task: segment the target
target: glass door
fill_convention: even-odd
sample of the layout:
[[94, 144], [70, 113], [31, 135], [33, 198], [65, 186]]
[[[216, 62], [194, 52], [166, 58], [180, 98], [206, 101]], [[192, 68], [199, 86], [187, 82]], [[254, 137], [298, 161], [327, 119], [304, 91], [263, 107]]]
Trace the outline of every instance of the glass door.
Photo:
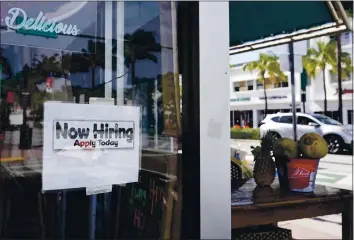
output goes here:
[[[1, 2], [1, 19], [13, 19], [14, 21], [2, 21], [0, 41], [0, 90], [1, 94], [0, 123], [0, 169], [1, 173], [0, 196], [0, 239], [45, 239], [59, 237], [75, 238], [124, 239], [130, 238], [179, 239], [181, 210], [181, 181], [180, 156], [178, 152], [181, 148], [181, 102], [177, 40], [177, 11], [176, 2], [32, 2]], [[43, 103], [49, 101], [67, 102], [74, 104], [89, 104], [92, 98], [113, 99], [115, 105], [140, 106], [142, 115], [141, 166], [138, 182], [121, 185], [113, 185], [112, 192], [88, 197], [84, 188], [42, 192], [43, 154]]]

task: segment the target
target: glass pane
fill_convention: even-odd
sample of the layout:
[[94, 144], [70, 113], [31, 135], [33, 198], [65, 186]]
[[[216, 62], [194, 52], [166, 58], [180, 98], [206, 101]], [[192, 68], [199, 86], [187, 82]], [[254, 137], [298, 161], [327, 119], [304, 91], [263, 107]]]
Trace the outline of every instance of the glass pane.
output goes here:
[[[177, 178], [181, 128], [181, 81], [178, 71], [176, 2], [1, 2], [1, 21], [0, 84], [1, 99], [0, 118], [0, 171], [3, 185], [0, 186], [0, 208], [9, 210], [6, 216], [0, 211], [0, 219], [9, 219], [4, 226], [0, 220], [0, 238], [12, 239], [17, 238], [47, 239], [64, 236], [70, 239], [85, 239], [95, 233], [97, 239], [134, 238], [166, 239], [179, 239], [179, 221], [181, 200], [177, 193], [181, 181]], [[114, 184], [111, 192], [97, 195], [97, 197], [87, 196], [84, 188], [59, 190], [42, 192], [43, 138], [43, 102], [57, 101], [75, 104], [89, 104], [92, 98], [113, 98], [116, 105], [140, 106], [142, 115], [141, 164], [138, 182], [121, 185]]]
[[282, 116], [279, 121], [281, 123], [286, 123], [291, 124], [293, 121], [292, 116]]
[[250, 81], [247, 81], [248, 90], [253, 90], [254, 84], [253, 85], [253, 80], [248, 80]]
[[240, 87], [240, 91], [247, 91], [247, 82], [246, 81], [242, 81], [240, 82], [239, 83]]

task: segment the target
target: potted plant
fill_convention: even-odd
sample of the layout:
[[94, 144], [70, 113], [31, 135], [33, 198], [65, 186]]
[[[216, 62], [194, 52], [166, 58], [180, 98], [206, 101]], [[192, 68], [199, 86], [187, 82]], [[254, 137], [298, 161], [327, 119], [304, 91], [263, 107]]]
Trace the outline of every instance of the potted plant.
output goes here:
[[324, 157], [328, 154], [328, 145], [323, 137], [315, 133], [309, 133], [304, 135], [303, 135], [298, 143], [290, 139], [286, 138], [278, 139], [273, 146], [273, 152], [278, 172], [280, 188], [297, 192], [313, 192], [314, 190], [316, 176], [320, 159]]

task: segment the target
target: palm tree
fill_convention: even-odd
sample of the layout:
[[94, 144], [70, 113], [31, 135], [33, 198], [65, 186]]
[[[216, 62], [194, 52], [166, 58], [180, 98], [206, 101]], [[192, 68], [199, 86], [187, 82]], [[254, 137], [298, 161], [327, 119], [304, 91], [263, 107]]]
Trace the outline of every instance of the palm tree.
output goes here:
[[[353, 71], [353, 67], [351, 57], [349, 53], [340, 51], [341, 45], [340, 40], [341, 39], [337, 38], [338, 43], [337, 41], [338, 51], [337, 64], [334, 66], [332, 66], [332, 73], [337, 73], [338, 75], [338, 109], [339, 121], [343, 123], [343, 98], [342, 94], [343, 92], [342, 87], [342, 83], [343, 79], [348, 79], [350, 78]], [[340, 70], [340, 75], [339, 73]]]
[[[283, 72], [281, 71], [279, 62], [278, 61], [279, 58], [276, 56], [271, 56], [267, 54], [263, 53], [261, 53], [259, 59], [259, 60], [251, 62], [248, 63], [243, 66], [243, 71], [256, 72], [257, 72], [257, 81], [261, 82], [263, 85], [264, 94], [265, 102], [265, 108], [264, 115], [266, 115], [268, 111], [267, 95], [266, 90], [267, 83], [277, 83], [282, 82], [287, 80], [287, 78]], [[265, 76], [268, 75], [267, 77]]]
[[327, 98], [326, 79], [325, 74], [326, 66], [330, 65], [331, 66], [337, 66], [336, 53], [336, 42], [331, 40], [332, 41], [326, 42], [321, 41], [317, 42], [317, 48], [311, 48], [307, 49], [307, 52], [305, 56], [303, 56], [303, 65], [306, 71], [308, 76], [314, 79], [317, 77], [318, 73], [322, 72], [323, 79], [324, 101], [324, 114], [327, 115]]
[[124, 47], [125, 64], [131, 71], [131, 77], [132, 85], [136, 85], [136, 76], [135, 65], [138, 60], [149, 60], [155, 63], [158, 62], [157, 58], [153, 53], [161, 51], [161, 46], [156, 41], [153, 32], [146, 31], [142, 30], [138, 30], [131, 34], [125, 34], [124, 39], [125, 40]]
[[58, 60], [59, 54], [54, 54], [49, 57], [45, 55], [41, 55], [40, 58], [34, 58], [32, 64], [35, 69], [44, 76], [46, 77], [51, 75], [56, 76], [60, 75], [61, 73], [61, 68], [60, 63]]
[[62, 52], [62, 56], [61, 57], [58, 61], [58, 65], [59, 64], [61, 68], [62, 74], [63, 75], [65, 79], [67, 79], [70, 72], [75, 72], [75, 70], [71, 68], [72, 59], [72, 55], [70, 53], [66, 53]]
[[[337, 72], [338, 76], [338, 110], [339, 122], [343, 123], [343, 102], [342, 91], [343, 93], [342, 84], [342, 79], [345, 78], [350, 78], [350, 75], [353, 69], [350, 56], [348, 53], [343, 53], [341, 47], [342, 46], [341, 41], [341, 33], [336, 34], [337, 48], [337, 64], [338, 62], [337, 67], [333, 66], [333, 70], [338, 70], [333, 73]], [[350, 10], [346, 10], [346, 14], [352, 21], [353, 15], [352, 9]], [[338, 60], [341, 59], [341, 61]]]
[[2, 65], [2, 71], [8, 75], [8, 78], [14, 77], [13, 76], [12, 70], [10, 64], [8, 60], [4, 55], [3, 52], [4, 54], [4, 49], [2, 48], [0, 48], [0, 65]]
[[91, 73], [92, 87], [92, 91], [94, 91], [95, 87], [95, 72], [98, 67], [104, 68], [105, 66], [105, 46], [104, 42], [100, 42], [98, 41], [96, 42], [92, 40], [89, 40], [87, 49], [81, 49], [82, 53], [76, 53], [72, 54], [71, 59], [71, 66], [70, 68], [72, 73], [72, 69], [76, 69], [74, 70], [80, 72], [85, 72], [90, 71]]

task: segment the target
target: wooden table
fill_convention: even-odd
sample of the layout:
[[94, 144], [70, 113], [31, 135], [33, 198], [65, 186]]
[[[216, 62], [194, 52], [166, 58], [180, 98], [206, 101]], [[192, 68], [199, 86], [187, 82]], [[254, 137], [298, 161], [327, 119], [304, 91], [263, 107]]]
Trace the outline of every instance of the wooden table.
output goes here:
[[342, 240], [353, 240], [353, 198], [352, 191], [317, 185], [313, 193], [306, 193], [284, 192], [279, 189], [278, 179], [276, 179], [271, 187], [271, 190], [255, 190], [256, 184], [252, 178], [237, 190], [232, 190], [232, 229], [239, 228], [276, 223], [281, 221], [285, 221], [334, 214], [342, 213]]

